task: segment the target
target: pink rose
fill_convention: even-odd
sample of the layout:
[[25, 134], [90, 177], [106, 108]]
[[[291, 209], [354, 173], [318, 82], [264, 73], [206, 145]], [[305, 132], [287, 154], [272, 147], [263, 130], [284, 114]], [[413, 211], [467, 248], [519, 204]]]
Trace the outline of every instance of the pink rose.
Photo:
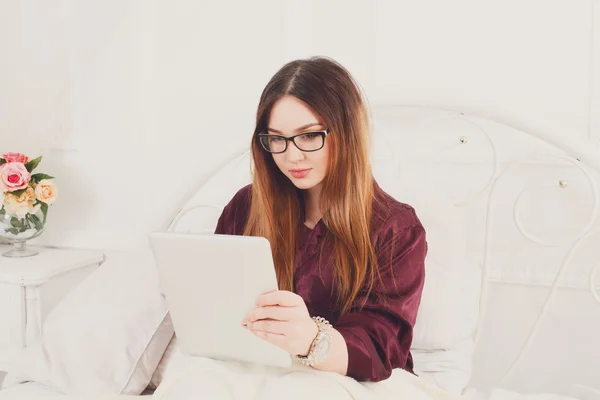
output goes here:
[[0, 165], [0, 189], [4, 192], [12, 192], [26, 188], [31, 180], [31, 174], [27, 170], [24, 164], [17, 162], [8, 162]]
[[20, 153], [5, 153], [7, 154], [3, 154], [3, 158], [5, 159], [7, 163], [16, 162], [22, 163], [25, 164], [29, 161], [27, 156]]

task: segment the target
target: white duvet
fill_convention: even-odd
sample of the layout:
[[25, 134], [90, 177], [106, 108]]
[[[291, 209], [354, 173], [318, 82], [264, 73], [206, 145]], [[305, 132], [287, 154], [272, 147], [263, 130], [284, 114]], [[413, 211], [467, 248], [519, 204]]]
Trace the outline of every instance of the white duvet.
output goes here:
[[401, 370], [396, 370], [388, 380], [377, 383], [360, 383], [352, 379], [333, 373], [319, 371], [299, 365], [290, 370], [282, 370], [249, 365], [232, 362], [222, 362], [204, 358], [186, 358], [178, 359], [168, 372], [158, 389], [150, 396], [104, 395], [69, 396], [33, 386], [27, 390], [18, 390], [17, 386], [0, 392], [0, 400], [142, 400], [201, 400], [208, 399], [229, 400], [248, 399], [273, 400], [277, 399], [296, 400], [406, 400], [563, 400], [586, 399], [596, 399], [596, 397], [568, 397], [548, 394], [522, 395], [498, 389], [486, 394], [468, 390], [465, 397], [450, 394], [429, 383], [423, 379]]
[[318, 371], [308, 367], [297, 365], [288, 370], [275, 369], [232, 362], [222, 362], [204, 358], [180, 358], [180, 363], [169, 371], [164, 380], [151, 398], [158, 400], [216, 399], [229, 400], [247, 399], [274, 400], [316, 399], [347, 400], [396, 400], [400, 399], [423, 400], [456, 400], [462, 397], [450, 394], [403, 370], [396, 370], [388, 380], [377, 383], [360, 383], [350, 378], [334, 373]]
[[232, 362], [216, 361], [208, 358], [190, 357], [177, 357], [165, 373], [164, 379], [152, 396], [110, 395], [96, 395], [74, 396], [62, 395], [55, 392], [32, 387], [33, 390], [14, 390], [19, 387], [12, 387], [0, 392], [0, 400], [142, 400], [202, 400], [207, 399], [230, 400], [264, 400], [293, 400], [297, 399], [308, 400], [324, 399], [331, 400], [397, 400], [401, 399], [420, 400], [457, 400], [463, 397], [450, 394], [403, 370], [396, 370], [388, 380], [377, 383], [360, 383], [352, 379], [335, 373], [318, 371], [301, 365], [295, 365], [290, 369], [279, 369]]

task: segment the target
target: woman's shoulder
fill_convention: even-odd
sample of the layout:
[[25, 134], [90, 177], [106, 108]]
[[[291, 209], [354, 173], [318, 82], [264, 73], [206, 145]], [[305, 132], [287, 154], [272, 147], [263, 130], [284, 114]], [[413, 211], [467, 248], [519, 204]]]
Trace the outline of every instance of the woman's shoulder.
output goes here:
[[239, 216], [246, 216], [249, 212], [251, 204], [252, 192], [252, 184], [248, 184], [237, 191], [225, 207], [224, 212], [234, 213]]
[[251, 200], [252, 190], [252, 184], [248, 184], [237, 191], [236, 193], [230, 201], [228, 205], [230, 204], [234, 204], [236, 206], [247, 204], [249, 205]]
[[377, 186], [373, 203], [372, 222], [372, 230], [376, 233], [389, 230], [400, 231], [408, 229], [424, 229], [420, 220], [414, 207], [408, 204], [399, 201], [379, 187]]
[[215, 233], [241, 235], [244, 231], [250, 210], [252, 189], [251, 185], [247, 185], [237, 191], [235, 195], [231, 199], [224, 207], [218, 221]]

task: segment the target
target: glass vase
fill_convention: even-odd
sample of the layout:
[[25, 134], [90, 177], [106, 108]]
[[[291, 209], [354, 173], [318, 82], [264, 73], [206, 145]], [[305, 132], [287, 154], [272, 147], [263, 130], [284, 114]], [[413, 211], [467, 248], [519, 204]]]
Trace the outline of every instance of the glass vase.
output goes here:
[[45, 224], [45, 218], [44, 214], [40, 208], [34, 212], [28, 213], [22, 217], [14, 215], [10, 215], [3, 207], [0, 211], [0, 236], [12, 244], [12, 249], [2, 254], [5, 257], [27, 257], [37, 255], [37, 251], [27, 248], [27, 241], [39, 236], [43, 232]]

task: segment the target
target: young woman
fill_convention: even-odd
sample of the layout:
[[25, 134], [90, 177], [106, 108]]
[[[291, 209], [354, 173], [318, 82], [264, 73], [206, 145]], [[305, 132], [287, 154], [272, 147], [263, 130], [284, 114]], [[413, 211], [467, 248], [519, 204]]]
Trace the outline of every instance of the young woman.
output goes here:
[[268, 83], [261, 96], [251, 148], [254, 164], [253, 183], [241, 189], [224, 209], [215, 232], [221, 234], [261, 236], [268, 239], [271, 245], [280, 290], [258, 297], [256, 306], [241, 323], [259, 337], [287, 350], [299, 362], [317, 369], [336, 372], [363, 381], [378, 381], [388, 378], [395, 367], [414, 372], [410, 348], [424, 280], [424, 261], [427, 250], [425, 232], [413, 208], [397, 201], [381, 189], [374, 180], [369, 161], [369, 124], [366, 108], [357, 85], [347, 70], [332, 60], [320, 57], [290, 62], [282, 67]]

